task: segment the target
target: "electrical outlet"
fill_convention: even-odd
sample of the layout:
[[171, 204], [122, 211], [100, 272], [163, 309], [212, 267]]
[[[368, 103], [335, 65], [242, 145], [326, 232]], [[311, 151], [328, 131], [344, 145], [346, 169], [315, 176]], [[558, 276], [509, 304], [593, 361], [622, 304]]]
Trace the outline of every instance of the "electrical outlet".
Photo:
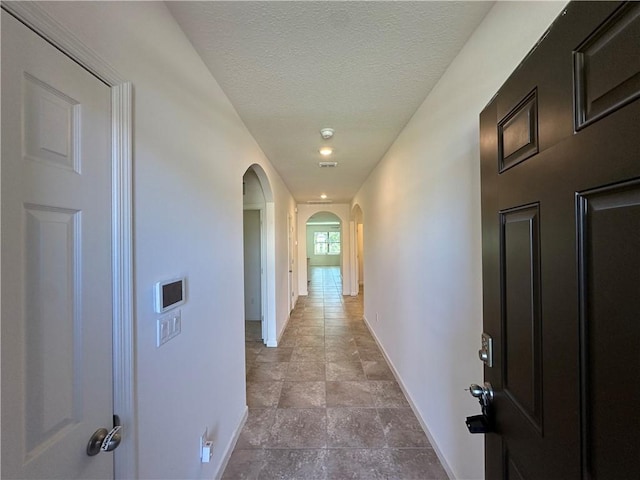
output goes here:
[[206, 428], [203, 434], [200, 438], [200, 455], [201, 463], [209, 463], [212, 457], [213, 453], [213, 442], [208, 439], [208, 428]]

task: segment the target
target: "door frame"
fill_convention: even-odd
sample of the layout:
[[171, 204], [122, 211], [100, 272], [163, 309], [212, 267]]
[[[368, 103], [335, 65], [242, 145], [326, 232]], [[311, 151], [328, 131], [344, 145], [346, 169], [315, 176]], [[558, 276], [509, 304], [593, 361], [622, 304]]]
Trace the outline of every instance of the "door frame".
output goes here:
[[266, 250], [267, 246], [267, 242], [265, 232], [265, 217], [266, 201], [265, 204], [265, 208], [259, 208], [260, 234], [260, 278], [261, 300], [261, 310], [260, 315], [261, 319], [262, 335], [263, 343], [268, 344], [268, 324], [266, 320], [267, 304], [267, 279], [266, 275], [267, 269], [267, 254]]
[[288, 279], [288, 311], [287, 315], [289, 316], [294, 307], [293, 300], [294, 296], [293, 285], [293, 278], [294, 256], [293, 249], [294, 251], [293, 242], [293, 219], [291, 213], [288, 213], [287, 218], [287, 245]]
[[356, 220], [349, 220], [349, 229], [351, 240], [349, 243], [351, 261], [350, 262], [351, 277], [350, 294], [352, 296], [357, 296], [359, 292], [358, 262], [357, 253], [358, 249], [357, 226]]
[[118, 414], [124, 426], [123, 442], [114, 453], [114, 478], [138, 478], [135, 392], [133, 314], [133, 283], [132, 200], [132, 84], [124, 79], [119, 73], [79, 39], [65, 26], [53, 18], [41, 7], [31, 2], [4, 2], [1, 7], [110, 87], [111, 99], [112, 221], [112, 294], [113, 316], [112, 321], [113, 343], [113, 412]]
[[297, 231], [296, 233], [298, 241], [296, 253], [298, 259], [297, 268], [298, 295], [308, 296], [308, 281], [310, 281], [307, 269], [307, 221], [315, 214], [321, 212], [326, 212], [335, 215], [340, 221], [341, 243], [340, 273], [342, 280], [342, 296], [352, 296], [351, 287], [352, 262], [351, 255], [352, 246], [351, 233], [349, 226], [350, 222], [349, 204], [314, 204], [310, 205], [298, 204], [298, 211], [296, 217]]

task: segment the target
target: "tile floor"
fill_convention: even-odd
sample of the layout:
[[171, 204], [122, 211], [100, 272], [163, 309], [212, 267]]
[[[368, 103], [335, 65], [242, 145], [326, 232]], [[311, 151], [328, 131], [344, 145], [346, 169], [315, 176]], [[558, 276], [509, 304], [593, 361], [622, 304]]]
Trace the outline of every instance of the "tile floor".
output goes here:
[[258, 321], [247, 325], [247, 400], [249, 415], [222, 479], [294, 479], [298, 480], [325, 479], [407, 480], [448, 479], [444, 471], [378, 347], [363, 321], [362, 297], [343, 297], [339, 267], [313, 267], [310, 273], [309, 295], [300, 298], [277, 348], [265, 348], [260, 340]]

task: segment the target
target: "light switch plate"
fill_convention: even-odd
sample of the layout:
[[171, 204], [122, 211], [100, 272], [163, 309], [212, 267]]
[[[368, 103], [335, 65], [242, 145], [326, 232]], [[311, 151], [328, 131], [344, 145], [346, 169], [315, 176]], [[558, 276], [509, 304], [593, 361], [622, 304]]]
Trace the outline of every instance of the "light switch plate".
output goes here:
[[181, 310], [178, 310], [157, 319], [157, 347], [161, 346], [181, 333]]

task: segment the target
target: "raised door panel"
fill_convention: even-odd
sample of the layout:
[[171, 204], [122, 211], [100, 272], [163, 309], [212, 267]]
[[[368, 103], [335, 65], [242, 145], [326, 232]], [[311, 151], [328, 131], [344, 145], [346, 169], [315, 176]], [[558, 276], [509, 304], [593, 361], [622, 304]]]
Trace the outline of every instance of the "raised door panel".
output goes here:
[[640, 205], [640, 180], [581, 193], [578, 198], [580, 259], [579, 266], [581, 289], [581, 357], [583, 409], [583, 468], [587, 478], [630, 478], [640, 470], [640, 452], [637, 439], [638, 435], [640, 395], [640, 323], [637, 316], [640, 311]]
[[502, 302], [502, 389], [520, 413], [530, 421], [534, 427], [542, 433], [542, 396], [541, 345], [540, 272], [539, 205], [532, 205], [501, 212], [501, 254]]
[[63, 430], [73, 428], [81, 419], [82, 413], [81, 404], [82, 400], [78, 358], [73, 352], [81, 351], [81, 331], [79, 303], [81, 299], [78, 270], [80, 257], [79, 232], [79, 212], [32, 205], [26, 205], [25, 210], [26, 269], [25, 296], [25, 345], [26, 377], [25, 428], [28, 459], [34, 457], [52, 441], [54, 436], [64, 434]]
[[72, 170], [79, 173], [80, 169], [79, 161], [80, 155], [80, 138], [78, 130], [80, 126], [80, 108], [78, 102], [52, 87], [25, 72], [23, 89], [24, 93], [24, 102], [23, 151], [26, 159], [40, 161], [56, 166]]
[[581, 129], [640, 97], [640, 3], [630, 2], [618, 10], [593, 32], [574, 52], [574, 64], [575, 122], [577, 130]]

